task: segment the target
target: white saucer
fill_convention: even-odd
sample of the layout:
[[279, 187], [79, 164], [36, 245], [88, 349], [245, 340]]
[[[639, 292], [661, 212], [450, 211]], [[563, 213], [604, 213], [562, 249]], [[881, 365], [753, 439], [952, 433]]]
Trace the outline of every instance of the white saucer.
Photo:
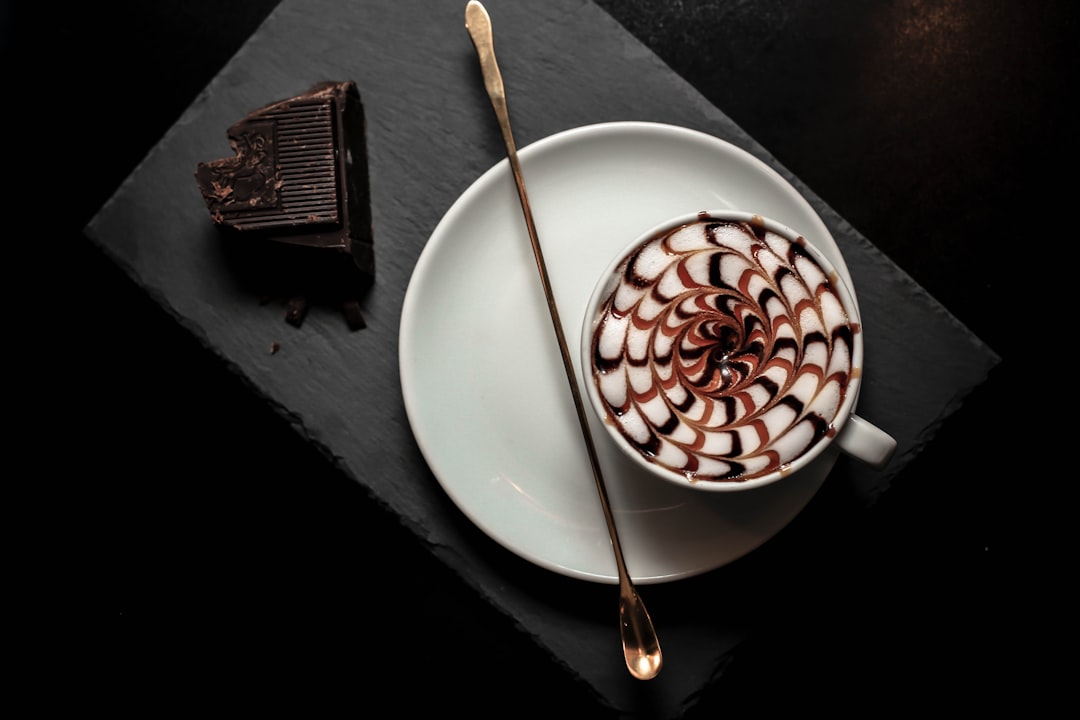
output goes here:
[[[611, 547], [508, 161], [503, 160], [485, 173], [448, 209], [419, 257], [405, 295], [400, 326], [399, 367], [406, 413], [423, 455], [444, 490], [465, 515], [494, 540], [526, 560], [563, 575], [608, 584], [618, 582]], [[536, 225], [578, 381], [582, 382], [578, 346], [582, 317], [595, 282], [615, 254], [637, 235], [668, 217], [704, 209], [735, 208], [767, 215], [796, 229], [824, 250], [848, 281], [848, 270], [832, 237], [810, 204], [779, 174], [748, 153], [713, 136], [674, 126], [637, 121], [590, 125], [555, 134], [519, 151]], [[639, 585], [695, 576], [742, 557], [774, 536], [807, 505], [836, 461], [836, 451], [827, 452], [803, 472], [783, 482], [739, 493], [700, 493], [658, 481], [620, 455], [589, 410], [593, 431], [629, 572]]]

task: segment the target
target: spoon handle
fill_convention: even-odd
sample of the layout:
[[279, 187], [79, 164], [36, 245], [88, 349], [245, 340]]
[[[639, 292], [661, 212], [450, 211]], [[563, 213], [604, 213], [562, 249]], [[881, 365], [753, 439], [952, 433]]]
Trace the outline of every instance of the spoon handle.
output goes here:
[[553, 293], [534, 222], [511, 128], [503, 81], [495, 56], [490, 18], [484, 6], [477, 0], [470, 0], [466, 7], [466, 26], [477, 52], [487, 93], [493, 106], [503, 138], [552, 322], [561, 353], [564, 368], [571, 391], [614, 553], [618, 572], [620, 591], [619, 614], [624, 655], [628, 669], [636, 679], [650, 680], [660, 672], [662, 657], [658, 639], [650, 617], [630, 578], [627, 570], [594, 443]]

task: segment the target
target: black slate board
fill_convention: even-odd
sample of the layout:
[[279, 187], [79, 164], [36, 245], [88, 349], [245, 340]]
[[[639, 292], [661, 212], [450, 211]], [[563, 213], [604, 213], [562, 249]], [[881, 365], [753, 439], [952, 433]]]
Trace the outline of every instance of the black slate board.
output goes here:
[[[571, 581], [533, 567], [502, 550], [472, 527], [442, 493], [416, 448], [401, 404], [396, 351], [401, 302], [415, 261], [441, 215], [470, 183], [504, 155], [464, 23], [464, 3], [413, 1], [348, 7], [324, 0], [285, 0], [130, 176], [87, 228], [87, 234], [211, 351], [217, 354], [333, 462], [403, 520], [443, 561], [592, 688], [602, 702], [620, 711], [671, 717], [690, 705], [736, 644], [770, 608], [769, 596], [784, 571], [806, 561], [816, 533], [838, 518], [873, 503], [895, 474], [932, 439], [936, 428], [998, 361], [997, 356], [757, 144], [591, 2], [489, 3], [519, 147], [569, 127], [612, 120], [650, 120], [681, 125], [722, 137], [768, 162], [798, 187], [823, 217], [845, 255], [866, 315], [868, 376], [859, 412], [892, 432], [901, 441], [897, 458], [885, 472], [875, 473], [842, 461], [809, 509], [773, 542], [743, 560], [700, 578], [647, 588], [646, 598], [663, 634], [666, 666], [660, 678], [645, 685], [631, 681], [622, 665], [613, 619], [613, 588]], [[323, 79], [355, 79], [367, 109], [378, 279], [363, 303], [367, 329], [349, 334], [335, 311], [315, 309], [299, 331], [282, 324], [282, 314], [257, 302], [229, 273], [192, 176], [198, 162], [228, 155], [224, 129], [250, 109], [292, 95]], [[700, 597], [726, 598], [721, 617], [696, 601]], [[905, 341], [914, 332], [923, 340], [916, 347]], [[754, 588], [731, 597], [730, 586]]]

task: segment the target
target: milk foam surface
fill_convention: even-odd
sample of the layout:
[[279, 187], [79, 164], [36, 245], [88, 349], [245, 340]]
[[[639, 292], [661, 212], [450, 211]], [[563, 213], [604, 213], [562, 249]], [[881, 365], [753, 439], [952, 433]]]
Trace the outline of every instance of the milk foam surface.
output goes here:
[[846, 315], [835, 283], [801, 245], [755, 224], [704, 218], [647, 239], [617, 270], [619, 282], [600, 305], [592, 338], [592, 376], [605, 406], [608, 421], [644, 456], [697, 482], [740, 482], [784, 468], [834, 431], [832, 423], [848, 391], [855, 335], [861, 330]]

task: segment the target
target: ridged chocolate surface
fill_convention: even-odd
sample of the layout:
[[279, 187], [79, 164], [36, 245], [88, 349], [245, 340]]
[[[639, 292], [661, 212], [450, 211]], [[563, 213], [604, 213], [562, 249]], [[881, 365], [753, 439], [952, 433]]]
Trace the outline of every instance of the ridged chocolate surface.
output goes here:
[[[275, 152], [260, 153], [257, 157], [264, 167], [276, 158], [277, 173], [270, 166], [266, 175], [269, 190], [277, 202], [267, 204], [257, 202], [258, 196], [246, 196], [235, 191], [221, 203], [221, 211], [237, 229], [265, 230], [283, 226], [323, 223], [338, 223], [340, 219], [338, 181], [336, 172], [333, 121], [333, 98], [303, 101], [270, 109], [263, 116], [267, 122], [256, 122], [237, 125], [237, 131], [244, 139], [243, 147], [261, 147]], [[228, 172], [215, 172], [215, 182], [229, 183]]]

